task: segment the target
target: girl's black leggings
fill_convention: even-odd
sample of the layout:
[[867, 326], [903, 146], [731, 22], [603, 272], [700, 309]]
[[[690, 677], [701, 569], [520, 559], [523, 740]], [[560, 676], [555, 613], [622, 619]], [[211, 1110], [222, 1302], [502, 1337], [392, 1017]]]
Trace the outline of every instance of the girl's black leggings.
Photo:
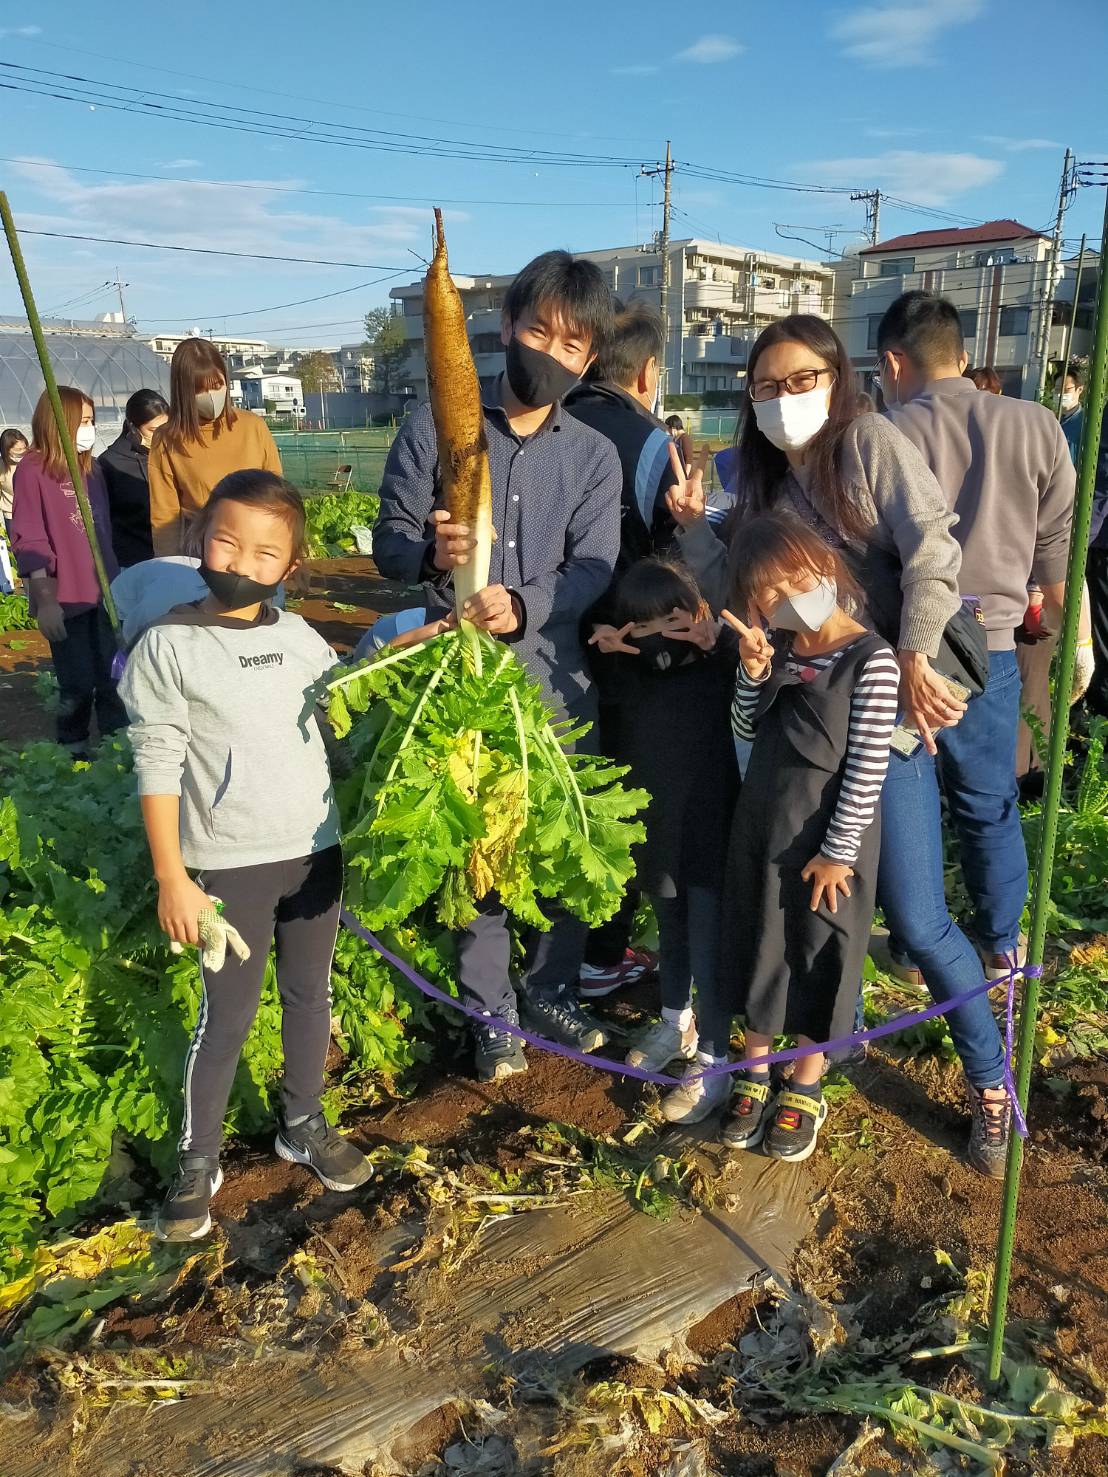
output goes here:
[[244, 964], [230, 950], [220, 972], [201, 971], [203, 990], [199, 1013], [184, 1071], [184, 1112], [180, 1152], [215, 1157], [219, 1153], [224, 1116], [238, 1060], [258, 1008], [270, 946], [275, 940], [277, 981], [282, 1005], [282, 1039], [284, 1060], [283, 1107], [286, 1120], [318, 1114], [330, 1033], [331, 1004], [330, 977], [341, 903], [343, 868], [339, 846], [292, 860], [201, 872], [197, 884], [224, 902], [224, 916], [239, 931], [252, 953]]

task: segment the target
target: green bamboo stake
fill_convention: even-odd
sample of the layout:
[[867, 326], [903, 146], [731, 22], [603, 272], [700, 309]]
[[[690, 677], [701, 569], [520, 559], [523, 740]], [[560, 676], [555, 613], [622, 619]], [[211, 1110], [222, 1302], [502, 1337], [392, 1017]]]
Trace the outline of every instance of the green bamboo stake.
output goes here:
[[[1026, 1112], [1039, 1003], [1040, 975], [1045, 949], [1047, 909], [1050, 896], [1065, 753], [1069, 729], [1068, 695], [1073, 682], [1078, 628], [1091, 519], [1093, 494], [1108, 371], [1108, 284], [1102, 244], [1092, 355], [1079, 460], [1076, 495], [1066, 583], [1063, 627], [1060, 639], [1047, 771], [1020, 1019], [1015, 1076], [1018, 1100]], [[1013, 1131], [1009, 1143], [996, 1255], [989, 1337], [989, 1379], [995, 1384], [1000, 1378], [1023, 1150], [1022, 1138]], [[1102, 241], [1108, 238], [1108, 192]]]
[[0, 216], [30, 326], [47, 392], [77, 499], [107, 614], [115, 632], [119, 633], [120, 623], [112, 596], [92, 513], [76, 452], [69, 431], [28, 276], [9, 202], [5, 192], [0, 191]]

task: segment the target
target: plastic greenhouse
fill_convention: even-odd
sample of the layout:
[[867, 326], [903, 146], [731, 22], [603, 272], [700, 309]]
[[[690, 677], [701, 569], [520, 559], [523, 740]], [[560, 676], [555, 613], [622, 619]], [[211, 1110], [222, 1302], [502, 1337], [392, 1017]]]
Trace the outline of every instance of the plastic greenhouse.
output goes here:
[[[169, 366], [139, 338], [46, 332], [46, 341], [57, 381], [80, 388], [92, 398], [96, 411], [99, 450], [114, 439], [123, 423], [125, 402], [133, 392], [144, 387], [158, 390], [169, 398]], [[32, 412], [45, 386], [30, 333], [0, 332], [0, 429], [13, 426], [29, 433]]]

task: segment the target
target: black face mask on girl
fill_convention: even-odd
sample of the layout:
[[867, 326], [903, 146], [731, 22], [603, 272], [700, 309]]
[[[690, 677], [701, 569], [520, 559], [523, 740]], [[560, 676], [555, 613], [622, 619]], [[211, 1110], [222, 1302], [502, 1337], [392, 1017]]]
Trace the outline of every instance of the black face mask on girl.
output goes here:
[[535, 409], [542, 408], [562, 399], [578, 383], [580, 376], [565, 367], [551, 355], [524, 344], [513, 334], [506, 348], [506, 371], [509, 385], [522, 404]]
[[212, 594], [227, 610], [241, 609], [249, 605], [272, 599], [279, 587], [280, 581], [270, 584], [264, 584], [228, 570], [213, 570], [202, 560], [198, 571]]
[[630, 635], [627, 640], [639, 649], [639, 659], [647, 666], [661, 672], [692, 663], [705, 655], [701, 649], [687, 642], [673, 640], [659, 632], [641, 636]]

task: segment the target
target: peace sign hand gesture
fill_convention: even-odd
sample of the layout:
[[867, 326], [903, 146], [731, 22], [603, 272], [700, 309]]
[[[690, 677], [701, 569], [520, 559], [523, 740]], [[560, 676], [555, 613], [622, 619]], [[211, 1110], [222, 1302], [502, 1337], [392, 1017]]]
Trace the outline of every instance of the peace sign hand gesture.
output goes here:
[[667, 507], [678, 525], [688, 528], [706, 517], [706, 501], [703, 483], [704, 470], [710, 450], [705, 446], [695, 454], [688, 468], [683, 465], [677, 446], [671, 441], [668, 450], [670, 463], [676, 480], [666, 493]]
[[739, 654], [744, 668], [751, 680], [760, 681], [768, 672], [773, 658], [773, 648], [765, 631], [762, 627], [754, 610], [752, 606], [747, 611], [748, 625], [744, 623], [728, 610], [721, 611], [721, 618], [739, 635]]

